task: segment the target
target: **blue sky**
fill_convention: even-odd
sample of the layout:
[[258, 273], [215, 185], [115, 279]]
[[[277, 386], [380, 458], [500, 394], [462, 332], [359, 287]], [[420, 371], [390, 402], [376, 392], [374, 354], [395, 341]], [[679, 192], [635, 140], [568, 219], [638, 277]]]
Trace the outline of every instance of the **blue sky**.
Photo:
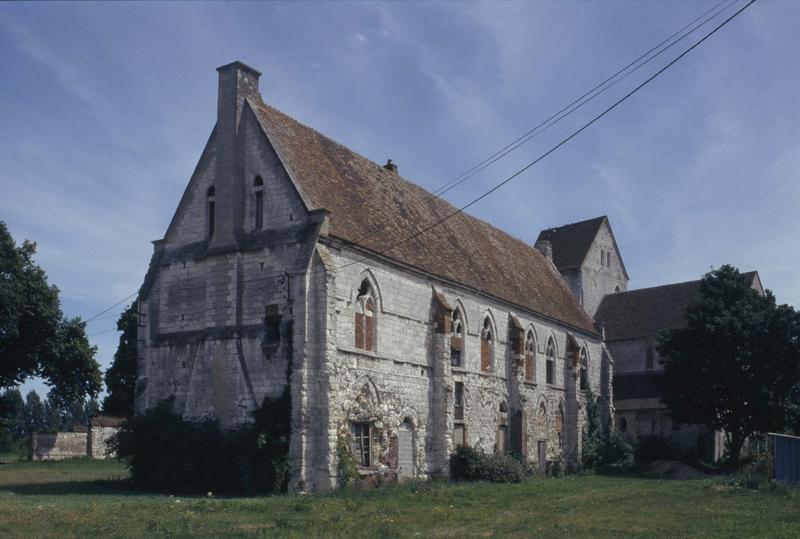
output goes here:
[[[61, 291], [65, 313], [88, 318], [137, 290], [144, 276], [155, 239], [161, 238], [216, 119], [216, 67], [238, 58], [263, 72], [260, 89], [267, 102], [379, 163], [392, 157], [403, 176], [433, 190], [500, 148], [718, 2], [616, 2], [456, 3], [130, 3], [0, 4], [0, 215], [16, 238], [38, 241], [38, 261]], [[762, 0], [615, 111], [509, 185], [469, 211], [532, 244], [540, 229], [608, 214], [634, 288], [698, 278], [712, 266], [730, 263], [745, 270], [756, 269], [779, 301], [800, 306], [800, 136], [799, 7], [790, 2]], [[646, 77], [676, 53], [669, 53], [445, 197], [462, 204], [542, 153]], [[88, 325], [102, 366], [110, 364], [119, 335], [112, 329], [122, 305]]]

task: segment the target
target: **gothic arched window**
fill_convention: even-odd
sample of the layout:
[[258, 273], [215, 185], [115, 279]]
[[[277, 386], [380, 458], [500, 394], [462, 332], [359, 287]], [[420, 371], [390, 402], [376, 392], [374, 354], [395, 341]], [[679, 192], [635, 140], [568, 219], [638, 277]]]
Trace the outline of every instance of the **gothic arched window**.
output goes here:
[[214, 233], [215, 227], [215, 188], [213, 185], [208, 188], [207, 193], [207, 227], [208, 237], [212, 237]]
[[580, 354], [580, 390], [587, 390], [589, 386], [588, 385], [588, 355], [585, 348], [582, 348]]
[[553, 342], [552, 337], [548, 342], [546, 353], [546, 383], [551, 384], [555, 384], [555, 366], [556, 354], [554, 342]]
[[355, 346], [356, 348], [374, 352], [376, 348], [376, 306], [374, 293], [368, 280], [364, 279], [359, 289], [355, 310]]
[[455, 309], [452, 313], [452, 324], [451, 347], [451, 365], [454, 367], [463, 367], [464, 349], [464, 328], [463, 317], [459, 309]]
[[484, 321], [483, 328], [481, 332], [481, 372], [491, 372], [492, 368], [493, 354], [493, 347], [494, 343], [492, 327], [490, 318], [487, 316]]
[[255, 224], [254, 228], [260, 231], [263, 227], [264, 207], [264, 187], [262, 178], [260, 176], [256, 176], [253, 183], [255, 218]]
[[525, 380], [531, 382], [535, 381], [535, 363], [536, 359], [535, 352], [535, 342], [533, 332], [529, 331], [526, 337], [525, 346]]
[[556, 416], [555, 421], [557, 440], [559, 449], [562, 449], [564, 444], [564, 437], [563, 433], [564, 429], [564, 414], [563, 407], [559, 406]]

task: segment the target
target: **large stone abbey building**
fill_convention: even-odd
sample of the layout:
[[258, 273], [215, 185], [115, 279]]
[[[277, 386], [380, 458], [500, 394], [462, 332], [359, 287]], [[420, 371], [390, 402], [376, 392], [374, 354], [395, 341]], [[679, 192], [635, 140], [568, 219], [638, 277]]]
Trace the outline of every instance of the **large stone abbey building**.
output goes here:
[[[449, 454], [459, 445], [466, 444], [488, 451], [514, 451], [542, 468], [551, 460], [578, 461], [588, 388], [600, 399], [607, 418], [611, 418], [613, 362], [592, 316], [606, 295], [627, 290], [628, 276], [606, 217], [542, 232], [535, 248], [464, 212], [436, 225], [455, 208], [400, 176], [392, 161], [381, 167], [264, 103], [259, 92], [259, 72], [239, 62], [220, 67], [217, 121], [163, 240], [158, 240], [140, 295], [139, 359], [135, 406], [139, 413], [172, 396], [176, 410], [189, 418], [215, 416], [224, 426], [244, 422], [266, 397], [279, 397], [288, 385], [292, 401], [291, 487], [302, 491], [329, 488], [337, 483], [337, 440], [348, 438], [362, 473], [418, 478], [447, 471]], [[411, 232], [434, 226], [422, 236], [407, 240]]]

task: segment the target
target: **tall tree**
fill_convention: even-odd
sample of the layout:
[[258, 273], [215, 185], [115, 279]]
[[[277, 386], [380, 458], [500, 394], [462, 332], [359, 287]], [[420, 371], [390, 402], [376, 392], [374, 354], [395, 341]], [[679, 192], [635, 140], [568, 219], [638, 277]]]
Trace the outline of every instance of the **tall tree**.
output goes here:
[[30, 377], [41, 375], [61, 399], [68, 401], [99, 393], [101, 379], [98, 365], [94, 358], [94, 348], [89, 346], [85, 333], [85, 324], [78, 319], [65, 319], [61, 313], [58, 289], [48, 283], [46, 274], [33, 260], [37, 244], [26, 240], [18, 247], [4, 223], [0, 220], [0, 388], [17, 386]]
[[134, 301], [121, 315], [117, 323], [117, 329], [122, 332], [119, 338], [118, 348], [114, 356], [113, 362], [105, 374], [105, 382], [108, 393], [103, 402], [103, 409], [106, 414], [127, 417], [133, 415], [136, 374], [138, 325], [137, 300]]
[[24, 413], [26, 431], [31, 432], [48, 430], [48, 421], [46, 409], [40, 397], [36, 391], [32, 390], [26, 395], [25, 410], [25, 415]]
[[673, 419], [681, 423], [709, 425], [724, 432], [727, 438], [729, 455], [733, 463], [737, 463], [745, 438], [754, 433], [785, 429], [789, 413], [787, 403], [792, 389], [800, 378], [800, 315], [787, 305], [777, 305], [771, 291], [762, 296], [753, 289], [749, 280], [732, 267], [727, 265], [705, 275], [701, 281], [699, 298], [685, 310], [686, 327], [663, 332], [659, 337], [658, 350], [664, 360], [664, 400]]
[[7, 389], [0, 398], [4, 404], [4, 408], [0, 412], [0, 451], [9, 451], [13, 446], [14, 441], [20, 439], [25, 433], [25, 422], [24, 418], [25, 406], [21, 393], [18, 388]]

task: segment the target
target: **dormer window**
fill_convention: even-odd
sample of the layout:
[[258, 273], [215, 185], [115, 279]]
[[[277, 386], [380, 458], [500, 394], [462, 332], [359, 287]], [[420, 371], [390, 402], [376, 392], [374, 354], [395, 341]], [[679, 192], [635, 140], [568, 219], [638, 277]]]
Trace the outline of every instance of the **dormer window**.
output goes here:
[[256, 176], [253, 183], [253, 194], [255, 214], [255, 230], [261, 230], [263, 227], [264, 205], [264, 187], [262, 178], [260, 176]]
[[207, 226], [208, 238], [213, 237], [215, 226], [215, 188], [213, 185], [208, 188], [207, 193]]

